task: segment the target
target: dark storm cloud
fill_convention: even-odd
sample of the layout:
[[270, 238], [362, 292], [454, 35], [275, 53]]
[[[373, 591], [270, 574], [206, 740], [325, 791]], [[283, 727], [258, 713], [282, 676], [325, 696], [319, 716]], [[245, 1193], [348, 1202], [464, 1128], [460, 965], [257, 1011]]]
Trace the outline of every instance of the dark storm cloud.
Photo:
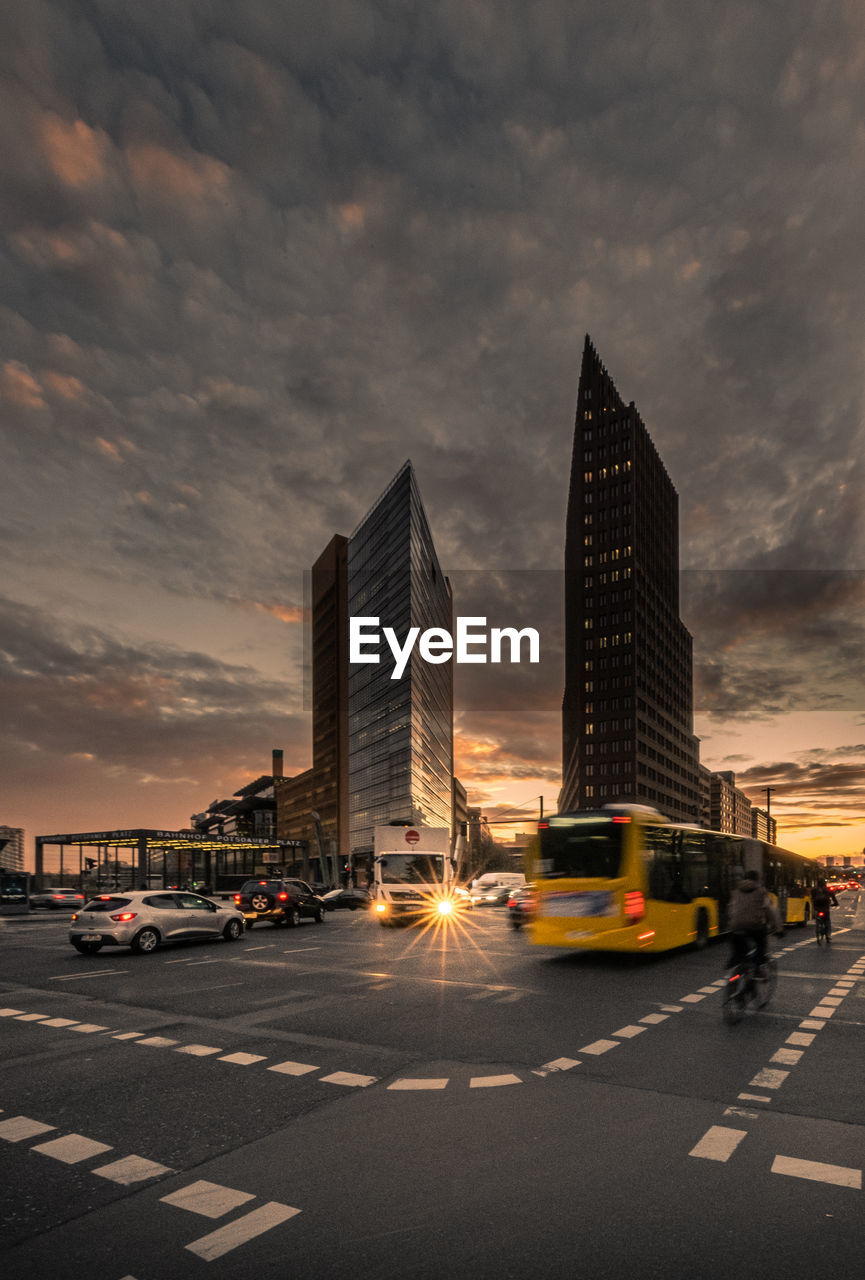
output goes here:
[[682, 614], [695, 638], [695, 708], [715, 719], [757, 720], [796, 710], [828, 710], [861, 711], [865, 695], [865, 574], [852, 572], [778, 570], [774, 571], [686, 572], [682, 575]]
[[53, 615], [0, 599], [0, 700], [4, 708], [5, 739], [3, 773], [7, 793], [63, 766], [65, 759], [88, 760], [126, 780], [181, 779], [191, 786], [232, 762], [235, 771], [250, 767], [268, 772], [270, 743], [285, 745], [287, 763], [304, 763], [306, 730], [303, 718], [291, 712], [295, 693], [289, 686], [263, 680], [253, 668], [218, 662], [205, 655], [162, 646], [128, 645], [94, 627], [58, 627]]

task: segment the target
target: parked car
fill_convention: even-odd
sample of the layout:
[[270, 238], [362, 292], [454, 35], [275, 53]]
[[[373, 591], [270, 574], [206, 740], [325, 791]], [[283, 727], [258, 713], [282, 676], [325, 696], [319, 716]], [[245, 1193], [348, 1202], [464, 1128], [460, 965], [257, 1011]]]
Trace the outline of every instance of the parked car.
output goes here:
[[234, 904], [241, 912], [249, 929], [259, 920], [269, 920], [278, 925], [294, 927], [304, 919], [312, 919], [318, 924], [324, 923], [327, 909], [324, 901], [304, 880], [282, 878], [248, 880], [234, 896]]
[[232, 905], [219, 904], [194, 893], [175, 891], [126, 891], [121, 893], [100, 895], [86, 903], [82, 910], [73, 915], [69, 936], [70, 943], [82, 954], [94, 954], [106, 946], [128, 946], [135, 952], [148, 954], [164, 943], [193, 939], [221, 937], [228, 941], [237, 941], [244, 932], [244, 916]]
[[74, 889], [59, 887], [46, 887], [41, 890], [30, 895], [30, 908], [46, 908], [50, 910], [65, 909], [75, 909], [85, 904], [85, 895]]
[[535, 908], [535, 898], [533, 889], [529, 886], [522, 887], [512, 890], [507, 901], [508, 912], [511, 926], [516, 930], [520, 929], [524, 924], [529, 923]]
[[331, 911], [341, 909], [346, 909], [352, 911], [368, 908], [371, 904], [371, 897], [368, 891], [362, 888], [347, 888], [343, 889], [335, 889], [325, 893], [322, 899], [327, 910]]

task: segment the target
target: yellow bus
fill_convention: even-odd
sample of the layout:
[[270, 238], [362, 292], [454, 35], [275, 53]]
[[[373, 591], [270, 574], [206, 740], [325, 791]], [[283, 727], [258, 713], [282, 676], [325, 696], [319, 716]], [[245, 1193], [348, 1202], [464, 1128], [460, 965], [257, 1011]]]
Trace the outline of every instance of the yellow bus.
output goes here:
[[670, 822], [648, 806], [621, 804], [593, 811], [560, 814], [541, 820], [528, 873], [537, 893], [531, 936], [535, 945], [575, 949], [660, 952], [690, 944], [705, 946], [709, 939], [726, 932], [728, 899], [737, 878], [744, 870], [757, 870], [776, 903], [784, 924], [806, 924], [811, 916], [810, 892], [821, 871], [815, 862], [762, 841]]

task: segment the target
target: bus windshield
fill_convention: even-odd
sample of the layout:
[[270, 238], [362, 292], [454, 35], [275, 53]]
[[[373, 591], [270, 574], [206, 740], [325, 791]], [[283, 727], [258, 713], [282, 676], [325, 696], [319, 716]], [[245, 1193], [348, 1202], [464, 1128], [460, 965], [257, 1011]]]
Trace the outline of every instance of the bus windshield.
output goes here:
[[425, 853], [396, 853], [384, 854], [378, 861], [380, 872], [380, 883], [385, 884], [412, 884], [439, 885], [443, 882], [444, 868], [444, 856]]
[[539, 873], [542, 878], [615, 878], [620, 875], [622, 851], [622, 826], [606, 816], [566, 821], [552, 819], [549, 826], [540, 830], [540, 852]]

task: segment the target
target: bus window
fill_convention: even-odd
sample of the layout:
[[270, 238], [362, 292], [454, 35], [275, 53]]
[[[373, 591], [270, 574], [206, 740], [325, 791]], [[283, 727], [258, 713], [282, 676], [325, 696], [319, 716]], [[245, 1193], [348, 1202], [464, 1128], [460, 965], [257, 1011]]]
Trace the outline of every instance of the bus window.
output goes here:
[[683, 874], [681, 833], [670, 827], [657, 826], [647, 830], [645, 834], [648, 869], [649, 898], [670, 902], [684, 902], [690, 900], [686, 878]]
[[617, 878], [621, 873], [623, 825], [605, 817], [552, 821], [549, 827], [540, 829], [540, 858], [538, 869], [541, 878]]

